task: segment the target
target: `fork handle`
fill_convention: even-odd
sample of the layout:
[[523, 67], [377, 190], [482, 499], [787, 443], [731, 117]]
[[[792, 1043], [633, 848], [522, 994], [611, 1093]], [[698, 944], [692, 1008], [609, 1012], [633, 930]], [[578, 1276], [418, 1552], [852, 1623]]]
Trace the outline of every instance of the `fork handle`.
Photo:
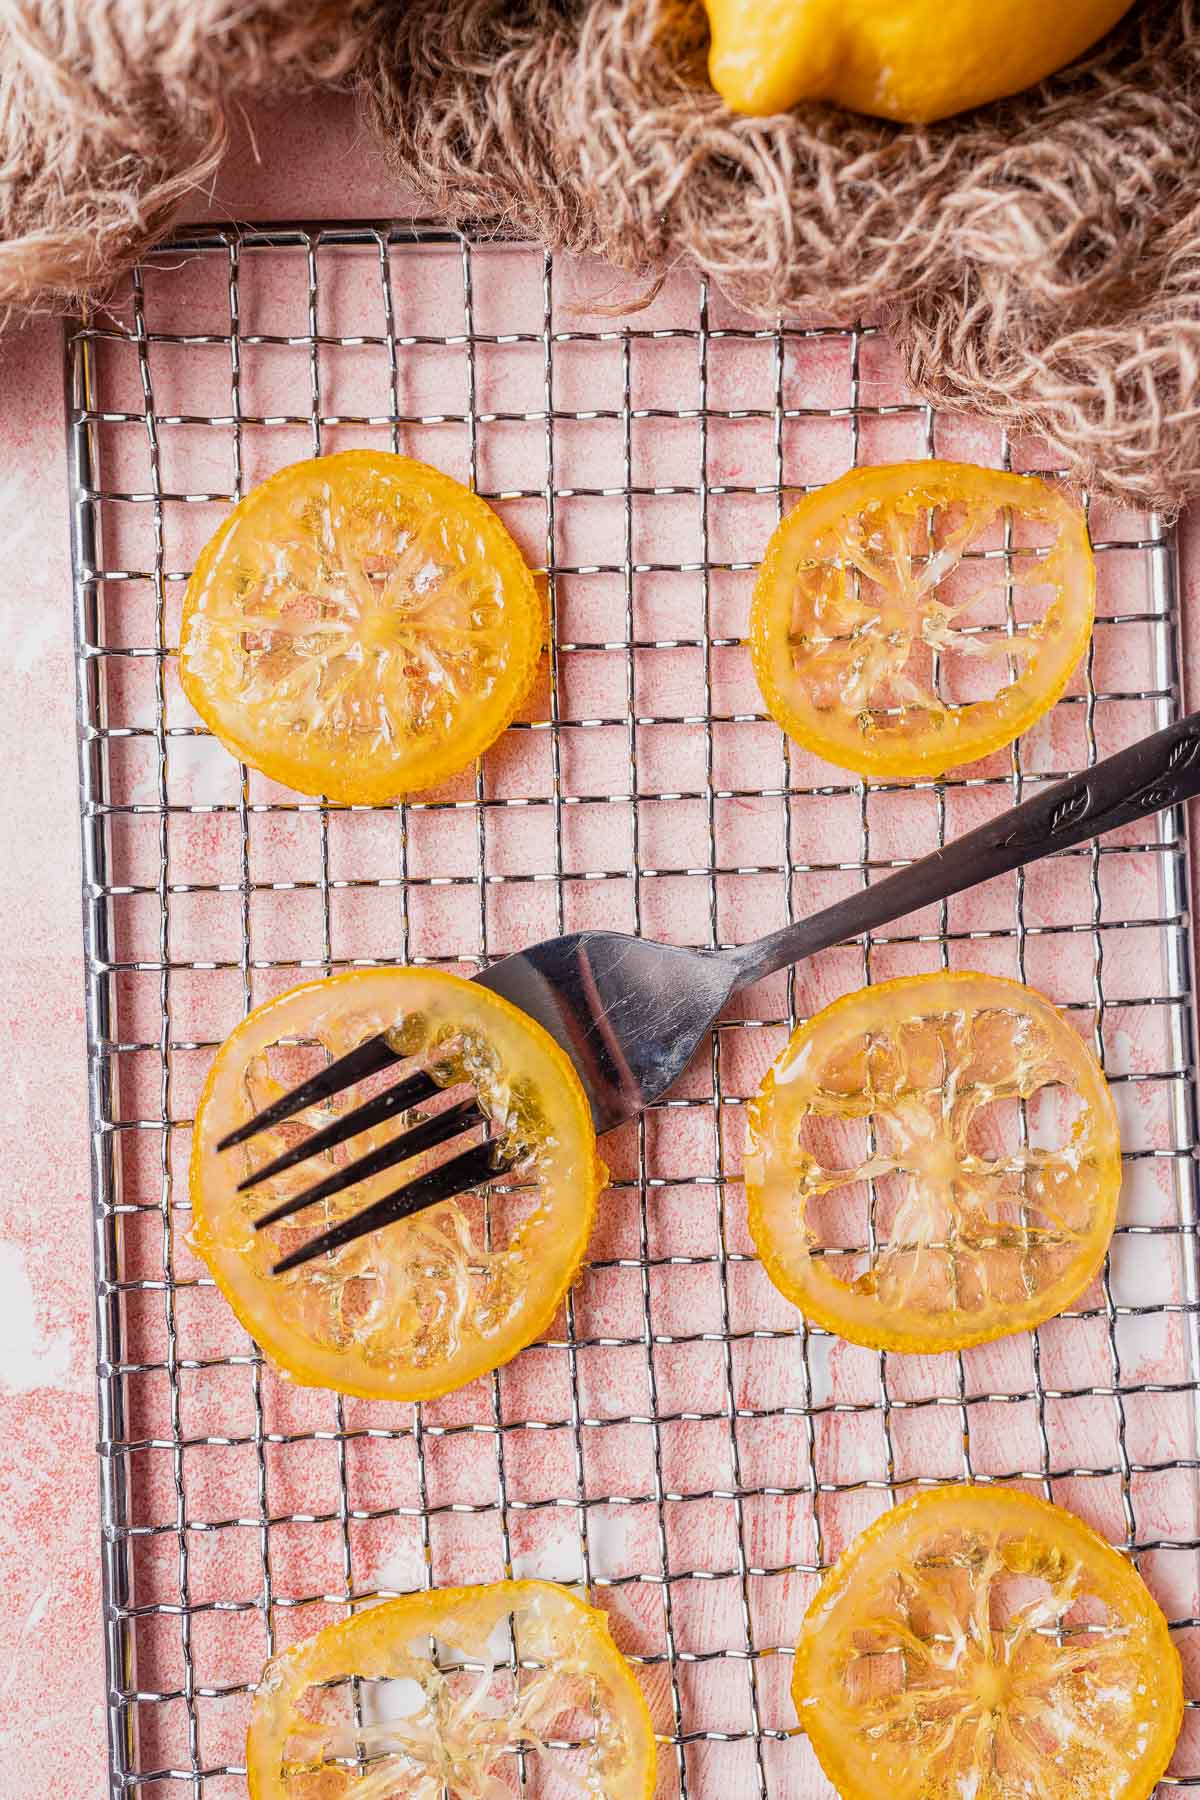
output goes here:
[[819, 912], [727, 954], [738, 966], [735, 990], [836, 943], [843, 942], [987, 880], [1184, 801], [1200, 792], [1200, 713], [1193, 713], [1070, 779], [1057, 784], [941, 848]]

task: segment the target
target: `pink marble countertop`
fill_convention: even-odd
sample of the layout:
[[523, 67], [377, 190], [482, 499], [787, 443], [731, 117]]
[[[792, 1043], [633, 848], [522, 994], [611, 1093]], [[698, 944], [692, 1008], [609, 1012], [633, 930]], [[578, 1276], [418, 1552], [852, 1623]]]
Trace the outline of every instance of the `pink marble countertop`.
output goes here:
[[[54, 321], [11, 334], [0, 349], [0, 541], [4, 546], [0, 593], [9, 682], [8, 703], [0, 712], [4, 775], [0, 785], [0, 869], [9, 952], [2, 965], [4, 1019], [11, 1041], [5, 1086], [8, 1127], [0, 1141], [0, 1763], [6, 1800], [92, 1800], [104, 1787], [105, 1723], [99, 1582], [91, 1231], [84, 1068], [74, 682], [63, 425], [61, 331]], [[409, 208], [358, 131], [347, 105], [331, 102], [258, 110], [244, 128], [210, 199], [193, 209], [196, 217], [252, 219], [401, 215]], [[1197, 563], [1188, 529], [1183, 542], [1183, 612], [1193, 611]], [[1195, 697], [1200, 628], [1186, 628], [1187, 690]]]

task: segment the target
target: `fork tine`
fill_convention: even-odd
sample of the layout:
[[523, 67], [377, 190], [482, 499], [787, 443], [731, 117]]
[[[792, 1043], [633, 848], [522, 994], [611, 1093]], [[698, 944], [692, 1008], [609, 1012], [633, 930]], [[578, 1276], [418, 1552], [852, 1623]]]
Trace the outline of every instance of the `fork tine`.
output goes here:
[[275, 1264], [272, 1272], [277, 1275], [287, 1272], [317, 1257], [467, 1190], [505, 1172], [509, 1165], [493, 1163], [495, 1143], [489, 1140], [453, 1158], [428, 1174], [400, 1188], [316, 1237]]
[[424, 1076], [414, 1076], [357, 1107], [307, 1139], [268, 1162], [238, 1183], [237, 1192], [244, 1192], [277, 1175], [385, 1121], [396, 1113], [406, 1111], [421, 1100], [430, 1097], [424, 1092], [415, 1092], [417, 1084], [424, 1082]]
[[[385, 1035], [379, 1034], [364, 1042], [285, 1094], [221, 1140], [216, 1147], [221, 1152], [244, 1142], [261, 1131], [291, 1117], [297, 1112], [319, 1101], [330, 1097], [356, 1082], [405, 1058], [388, 1042]], [[411, 1084], [420, 1084], [410, 1103], [429, 1097], [437, 1087], [427, 1075], [415, 1075], [409, 1078]]]
[[401, 1163], [484, 1122], [483, 1115], [472, 1097], [442, 1112], [424, 1118], [397, 1137], [362, 1156], [297, 1194], [289, 1197], [255, 1221], [255, 1231], [260, 1230], [321, 1200], [329, 1198], [355, 1184]]

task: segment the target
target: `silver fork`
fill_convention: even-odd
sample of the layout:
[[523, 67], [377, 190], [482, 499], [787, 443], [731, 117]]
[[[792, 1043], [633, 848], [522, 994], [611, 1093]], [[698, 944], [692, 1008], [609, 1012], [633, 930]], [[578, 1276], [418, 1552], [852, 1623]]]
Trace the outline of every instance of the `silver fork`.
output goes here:
[[[686, 949], [608, 930], [588, 930], [544, 941], [492, 964], [475, 978], [537, 1020], [565, 1050], [580, 1076], [599, 1133], [632, 1117], [671, 1088], [732, 995], [768, 974], [985, 881], [1188, 799], [1200, 791], [1200, 713], [1195, 713], [1036, 796], [873, 885], [750, 944], [719, 950]], [[504, 1173], [508, 1166], [487, 1137], [487, 1122], [473, 1100], [464, 1099], [437, 1113], [417, 1116], [406, 1131], [270, 1210], [255, 1223], [261, 1229], [454, 1138], [474, 1140], [440, 1165], [329, 1228], [274, 1265], [278, 1274]], [[441, 1091], [429, 1075], [419, 1071], [363, 1103], [247, 1177], [239, 1186], [245, 1190], [432, 1098]], [[222, 1141], [221, 1150], [233, 1146], [401, 1060], [384, 1038], [371, 1038], [278, 1100]]]

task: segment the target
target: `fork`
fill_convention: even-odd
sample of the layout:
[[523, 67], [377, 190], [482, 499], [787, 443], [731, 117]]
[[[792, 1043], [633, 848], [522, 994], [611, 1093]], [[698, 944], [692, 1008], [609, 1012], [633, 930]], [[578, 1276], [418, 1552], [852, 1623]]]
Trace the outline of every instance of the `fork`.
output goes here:
[[[581, 1079], [598, 1133], [632, 1118], [671, 1088], [732, 995], [773, 972], [987, 880], [1147, 816], [1200, 793], [1200, 713], [1194, 713], [824, 909], [748, 944], [724, 949], [688, 949], [609, 930], [587, 930], [549, 939], [493, 963], [474, 978], [537, 1020], [567, 1053]], [[335, 1224], [273, 1265], [277, 1275], [511, 1170], [486, 1136], [487, 1122], [473, 1100], [460, 1100], [439, 1113], [418, 1114], [407, 1130], [277, 1205], [255, 1222], [259, 1230], [450, 1140], [470, 1135], [477, 1140], [431, 1170]], [[430, 1075], [417, 1071], [348, 1112], [245, 1177], [238, 1190], [247, 1190], [442, 1093]], [[381, 1035], [367, 1040], [285, 1094], [221, 1141], [220, 1150], [231, 1148], [403, 1060]]]

